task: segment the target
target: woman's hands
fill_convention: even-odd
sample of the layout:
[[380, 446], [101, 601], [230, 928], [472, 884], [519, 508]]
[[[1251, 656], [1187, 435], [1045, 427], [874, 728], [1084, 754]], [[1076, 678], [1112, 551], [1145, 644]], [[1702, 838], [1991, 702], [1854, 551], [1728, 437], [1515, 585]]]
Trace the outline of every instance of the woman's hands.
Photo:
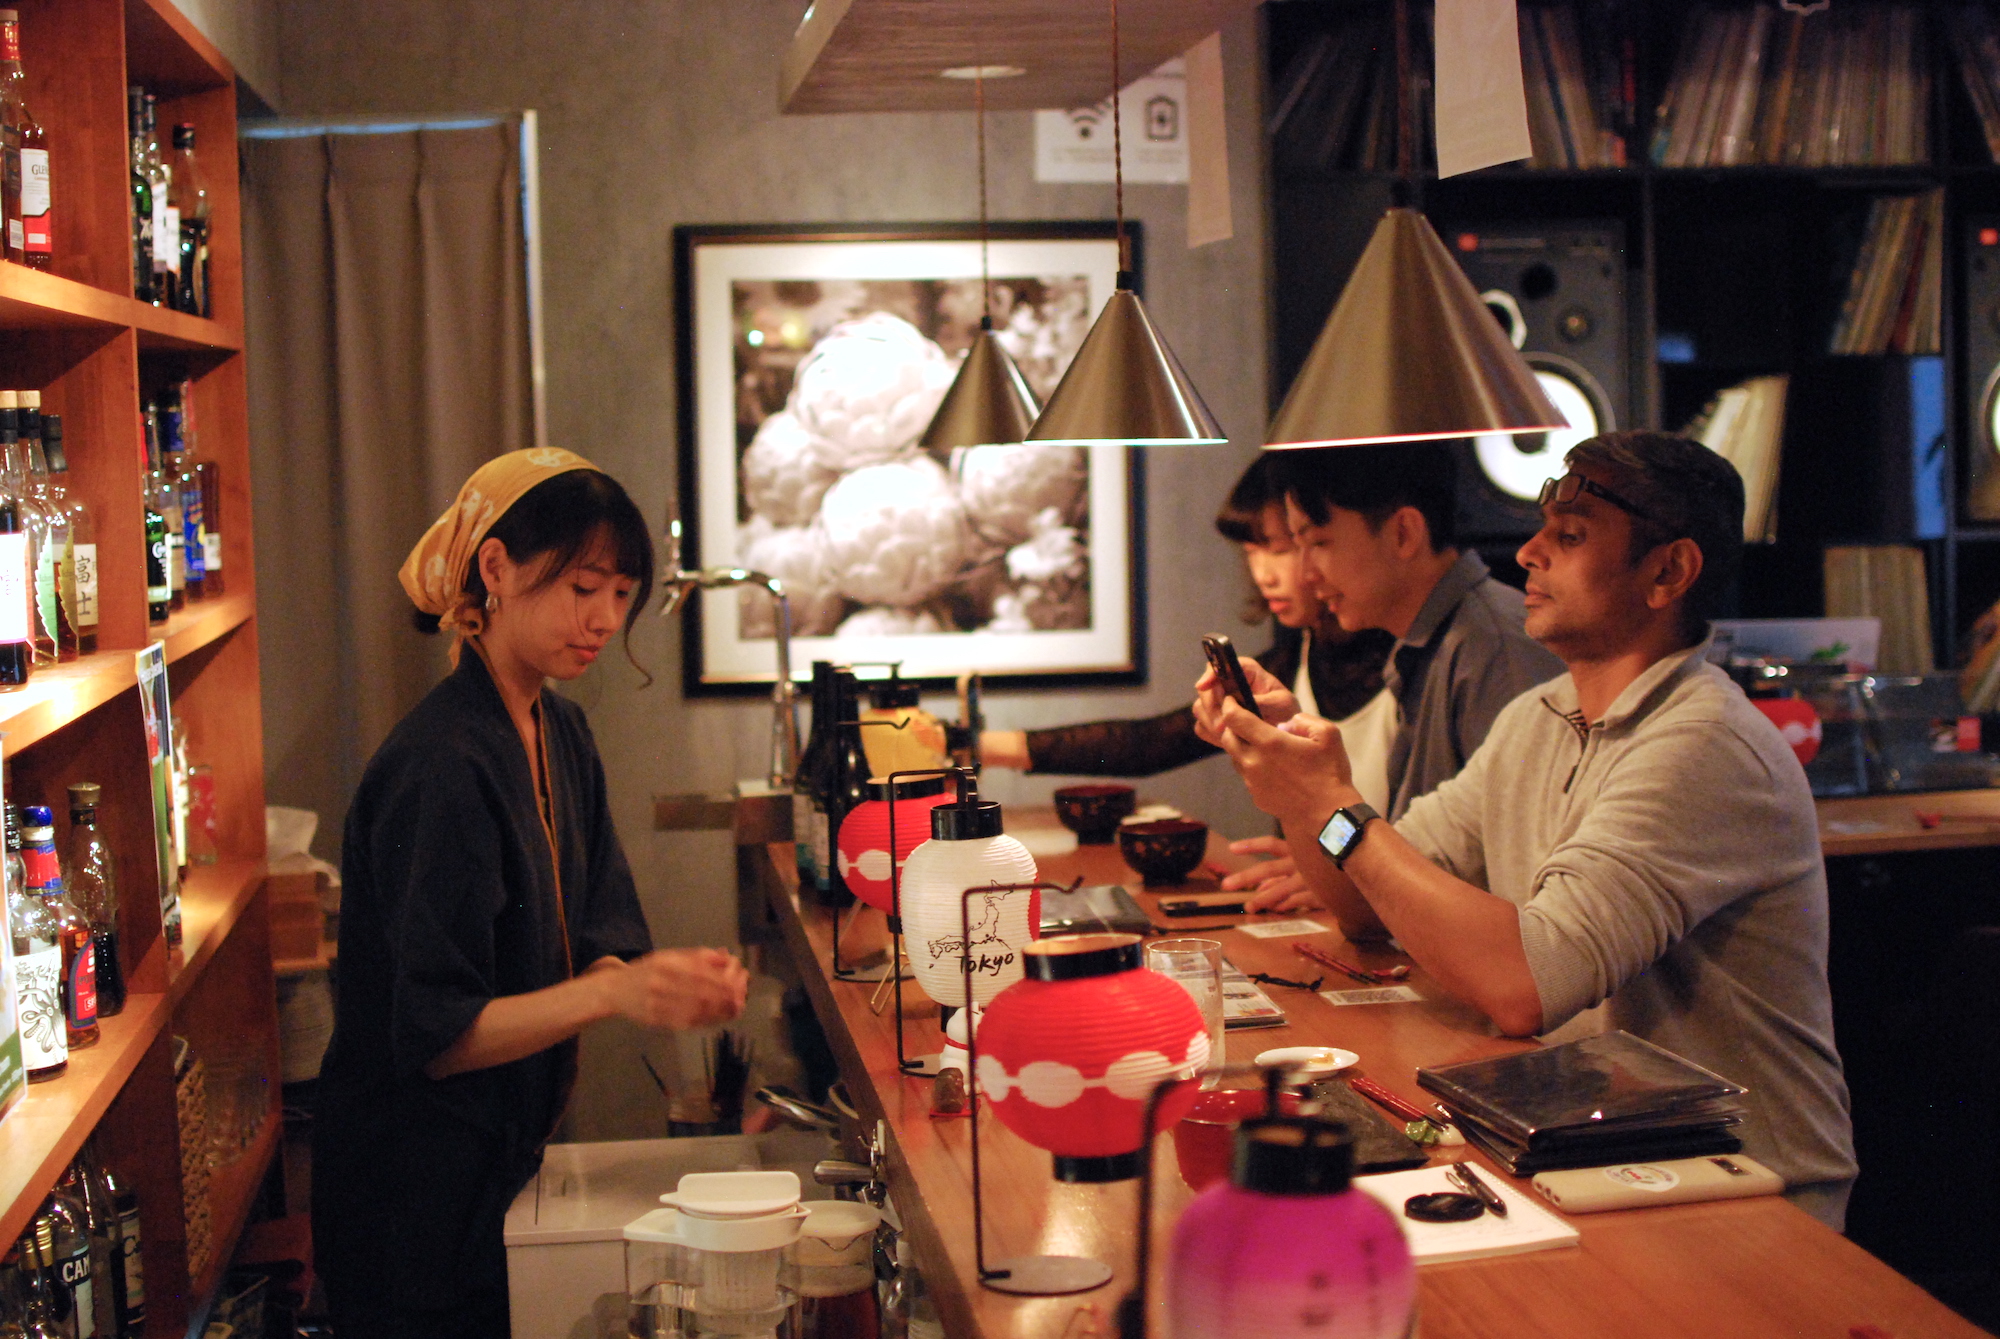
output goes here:
[[658, 950], [630, 962], [603, 967], [612, 1010], [647, 1028], [680, 1030], [708, 1026], [735, 1018], [744, 1006], [750, 976], [735, 955], [718, 948]]
[[[1262, 718], [1273, 724], [1281, 724], [1300, 712], [1298, 700], [1288, 687], [1262, 667], [1254, 658], [1244, 657], [1240, 661]], [[1221, 683], [1213, 669], [1205, 669], [1195, 684], [1196, 702], [1197, 734], [1207, 742], [1220, 746], [1220, 730], [1209, 725], [1207, 718], [1218, 713], [1225, 696]], [[1205, 703], [1210, 710], [1207, 714], [1203, 709]]]

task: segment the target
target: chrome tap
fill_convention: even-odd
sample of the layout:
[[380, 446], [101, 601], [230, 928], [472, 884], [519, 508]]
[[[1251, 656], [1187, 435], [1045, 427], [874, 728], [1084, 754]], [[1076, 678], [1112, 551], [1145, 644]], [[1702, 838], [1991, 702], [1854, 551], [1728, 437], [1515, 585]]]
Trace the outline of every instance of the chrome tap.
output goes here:
[[771, 697], [773, 714], [768, 782], [775, 790], [786, 790], [792, 786], [797, 763], [798, 726], [796, 712], [797, 692], [792, 682], [790, 652], [791, 623], [788, 598], [779, 577], [737, 567], [682, 568], [683, 526], [678, 516], [669, 520], [667, 537], [669, 576], [665, 584], [661, 617], [671, 616], [694, 590], [749, 586], [761, 588], [771, 596], [775, 607], [776, 676]]

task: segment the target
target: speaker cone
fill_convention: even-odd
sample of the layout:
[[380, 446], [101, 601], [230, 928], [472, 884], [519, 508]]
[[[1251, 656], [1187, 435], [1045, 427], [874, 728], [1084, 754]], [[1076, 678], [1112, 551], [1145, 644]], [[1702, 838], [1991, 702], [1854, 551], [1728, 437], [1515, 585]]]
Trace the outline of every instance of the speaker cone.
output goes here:
[[1538, 499], [1543, 482], [1564, 472], [1563, 459], [1572, 446], [1616, 427], [1605, 392], [1584, 368], [1561, 356], [1537, 352], [1524, 355], [1541, 385], [1569, 423], [1569, 428], [1542, 433], [1480, 435], [1473, 442], [1476, 458], [1487, 483], [1508, 498], [1532, 504]]

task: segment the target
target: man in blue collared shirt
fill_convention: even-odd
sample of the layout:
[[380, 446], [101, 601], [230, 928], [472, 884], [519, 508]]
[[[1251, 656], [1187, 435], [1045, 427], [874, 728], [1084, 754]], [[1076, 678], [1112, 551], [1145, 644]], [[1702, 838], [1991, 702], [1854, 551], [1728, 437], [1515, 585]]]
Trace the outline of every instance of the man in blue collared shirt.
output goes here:
[[[1563, 664], [1524, 632], [1525, 606], [1520, 592], [1494, 579], [1478, 554], [1455, 547], [1455, 458], [1443, 443], [1285, 451], [1276, 463], [1276, 481], [1285, 493], [1289, 520], [1311, 585], [1345, 630], [1384, 629], [1398, 638], [1384, 671], [1385, 690], [1396, 699], [1396, 727], [1388, 756], [1389, 819], [1399, 818], [1414, 800], [1457, 773], [1483, 740], [1503, 706], [1529, 687], [1562, 674]], [[1249, 906], [1288, 909], [1315, 901], [1289, 871], [1262, 864], [1234, 877], [1226, 886], [1257, 886]], [[1244, 851], [1276, 851], [1280, 844], [1268, 838], [1235, 844]], [[1267, 719], [1290, 715], [1282, 703], [1265, 702]]]

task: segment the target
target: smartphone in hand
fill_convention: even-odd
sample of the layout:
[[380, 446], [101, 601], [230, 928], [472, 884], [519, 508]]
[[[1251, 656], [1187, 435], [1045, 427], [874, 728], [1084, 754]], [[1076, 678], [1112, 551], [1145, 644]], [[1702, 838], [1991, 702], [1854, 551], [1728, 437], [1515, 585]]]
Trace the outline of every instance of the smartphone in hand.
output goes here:
[[1202, 637], [1202, 646], [1207, 660], [1225, 691], [1250, 713], [1259, 715], [1259, 708], [1234, 646], [1226, 635], [1210, 634]]

